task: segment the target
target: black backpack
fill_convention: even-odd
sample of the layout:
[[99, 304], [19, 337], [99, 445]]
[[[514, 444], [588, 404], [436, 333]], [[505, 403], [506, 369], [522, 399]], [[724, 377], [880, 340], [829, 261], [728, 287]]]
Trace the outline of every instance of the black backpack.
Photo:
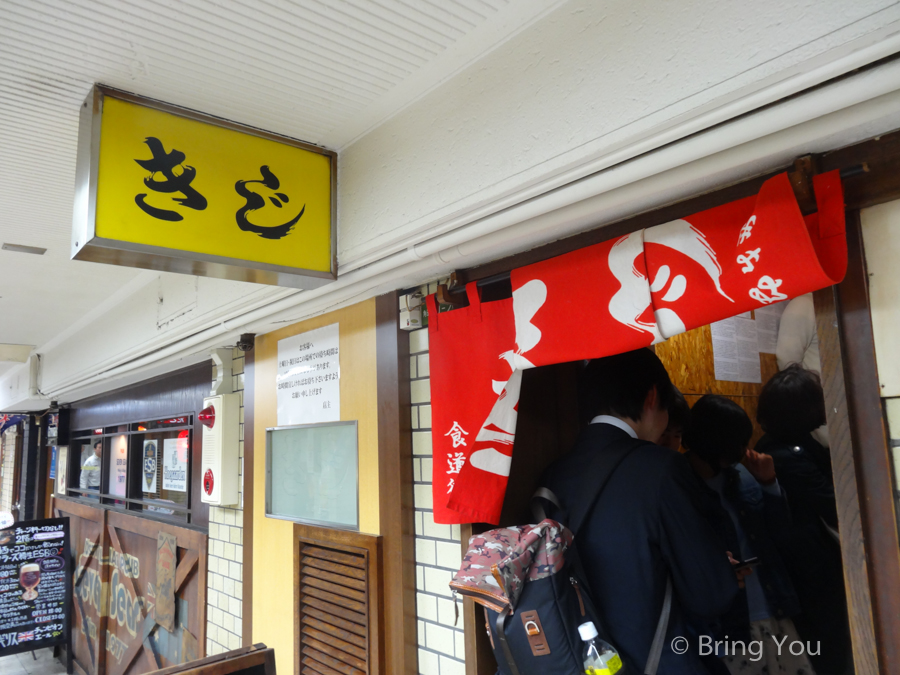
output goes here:
[[[545, 518], [544, 501], [552, 504], [558, 513], [562, 513], [559, 502], [550, 490], [541, 487], [531, 500], [538, 524], [491, 530], [471, 538], [461, 569], [450, 583], [452, 589], [482, 605], [493, 650], [501, 675], [583, 675], [582, 643], [577, 626], [592, 620], [600, 637], [615, 648], [599, 618], [573, 541], [615, 470], [635, 447], [630, 437], [627, 443], [616, 443], [599, 454], [592, 471], [598, 478], [595, 492], [565, 517], [569, 528], [557, 521]], [[671, 606], [672, 588], [670, 579], [667, 585], [664, 602], [644, 673], [655, 675], [665, 640]], [[625, 664], [615, 675], [636, 675]]]

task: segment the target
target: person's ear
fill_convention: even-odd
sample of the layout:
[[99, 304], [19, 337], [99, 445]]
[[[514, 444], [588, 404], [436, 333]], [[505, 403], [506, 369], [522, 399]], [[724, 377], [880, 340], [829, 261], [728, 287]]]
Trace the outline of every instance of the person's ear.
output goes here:
[[644, 405], [644, 410], [654, 411], [658, 408], [659, 398], [658, 391], [656, 385], [653, 385], [651, 389], [647, 394], [645, 398]]

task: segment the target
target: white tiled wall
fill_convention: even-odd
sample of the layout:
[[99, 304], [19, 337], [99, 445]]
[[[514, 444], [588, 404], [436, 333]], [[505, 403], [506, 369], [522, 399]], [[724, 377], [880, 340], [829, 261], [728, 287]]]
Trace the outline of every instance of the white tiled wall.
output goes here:
[[428, 342], [427, 328], [410, 333], [410, 359], [413, 444], [418, 630], [418, 665], [420, 675], [465, 675], [465, 661], [462, 604], [459, 600], [459, 621], [455, 621], [454, 603], [448, 584], [461, 562], [460, 529], [458, 525], [435, 524], [432, 515], [431, 479], [432, 471], [431, 417]]
[[239, 508], [210, 507], [207, 601], [207, 655], [209, 656], [240, 648], [242, 643], [243, 547], [243, 474], [244, 442], [244, 353], [236, 349], [233, 353], [233, 390], [240, 395], [240, 435], [239, 447], [240, 467]]

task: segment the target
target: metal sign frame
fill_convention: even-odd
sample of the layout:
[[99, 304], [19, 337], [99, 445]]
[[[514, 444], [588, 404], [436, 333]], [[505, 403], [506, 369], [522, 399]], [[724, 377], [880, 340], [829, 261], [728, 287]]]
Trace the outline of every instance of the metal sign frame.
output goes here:
[[[337, 153], [311, 144], [163, 102], [143, 97], [98, 84], [91, 89], [80, 110], [73, 223], [72, 259], [171, 272], [305, 289], [317, 288], [337, 279], [336, 235], [337, 199]], [[284, 266], [104, 238], [96, 236], [96, 213], [103, 104], [106, 96], [196, 121], [251, 135], [326, 156], [330, 164], [330, 272]]]
[[[302, 524], [355, 532], [360, 532], [359, 465], [359, 441], [358, 420], [343, 420], [330, 422], [279, 426], [266, 428], [266, 434], [265, 467], [266, 471], [265, 492], [265, 517], [289, 521]], [[355, 525], [330, 521], [294, 517], [287, 515], [274, 513], [272, 509], [273, 492], [272, 494], [272, 439], [275, 432], [336, 426], [352, 426], [356, 432], [354, 436], [356, 444], [356, 521]]]

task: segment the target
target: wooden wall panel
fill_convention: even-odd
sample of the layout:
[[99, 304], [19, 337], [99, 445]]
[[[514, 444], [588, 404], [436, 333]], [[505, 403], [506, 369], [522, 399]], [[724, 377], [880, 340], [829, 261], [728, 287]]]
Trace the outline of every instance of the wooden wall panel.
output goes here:
[[858, 212], [850, 212], [847, 219], [848, 269], [846, 277], [836, 288], [837, 321], [839, 325], [848, 411], [856, 476], [859, 486], [861, 519], [878, 650], [880, 673], [894, 673], [900, 671], [900, 576], [900, 555], [892, 478], [891, 458], [881, 404], [868, 293], [868, 280]]
[[105, 672], [106, 614], [103, 601], [108, 569], [102, 565], [103, 553], [107, 548], [106, 511], [78, 503], [53, 497], [54, 517], [67, 517], [70, 521], [70, 544], [74, 568], [73, 598], [70, 655], [75, 672], [83, 675], [99, 675]]
[[253, 590], [252, 607], [243, 610], [253, 612], [253, 640], [274, 648], [279, 672], [291, 672], [294, 665], [294, 625], [284, 619], [292, 614], [292, 596], [284, 591], [293, 584], [292, 522], [265, 516], [265, 428], [277, 426], [276, 381], [278, 340], [334, 323], [340, 324], [341, 400], [341, 420], [358, 420], [359, 444], [359, 499], [360, 531], [381, 535], [379, 419], [376, 324], [376, 299], [371, 299], [256, 337], [253, 370], [254, 374], [253, 531]]
[[875, 632], [864, 539], [861, 520], [859, 486], [854, 462], [844, 370], [835, 304], [835, 288], [831, 287], [814, 293], [822, 370], [822, 380], [824, 392], [838, 517], [841, 549], [844, 566], [844, 577], [856, 675], [875, 675], [879, 672], [876, 648]]
[[[107, 529], [109, 544], [106, 555], [110, 596], [107, 641], [107, 674], [112, 675], [136, 675], [201, 657], [205, 652], [206, 632], [206, 592], [207, 538], [204, 533], [108, 510]], [[177, 564], [174, 583], [175, 611], [174, 631], [170, 631], [157, 624], [154, 610], [160, 585], [157, 575], [157, 536], [162, 531], [174, 536], [177, 543]]]
[[715, 380], [711, 332], [710, 325], [705, 325], [673, 337], [657, 345], [655, 351], [665, 366], [673, 383], [682, 393], [691, 406], [705, 394], [718, 394], [733, 400], [745, 410], [753, 423], [754, 431], [750, 444], [752, 448], [763, 434], [762, 430], [756, 422], [756, 412], [758, 405], [758, 399], [764, 383], [778, 371], [774, 354], [760, 353], [762, 383], [758, 384]]
[[380, 528], [383, 540], [384, 572], [385, 602], [385, 657], [388, 671], [397, 675], [414, 675], [417, 671], [417, 640], [412, 441], [410, 409], [410, 384], [409, 333], [399, 329], [399, 293], [393, 292], [377, 297], [376, 302], [376, 327]]
[[384, 675], [391, 671], [385, 664], [385, 632], [382, 537], [294, 523], [293, 549], [294, 589], [294, 672], [312, 675], [337, 672], [353, 675]]
[[[207, 538], [204, 533], [80, 503], [65, 498], [53, 497], [54, 516], [70, 518], [72, 552], [75, 562], [74, 605], [71, 651], [76, 671], [85, 675], [134, 675], [200, 658], [205, 652]], [[156, 575], [157, 536], [161, 530], [176, 536], [177, 562], [174, 585], [176, 607], [174, 631], [170, 632], [156, 624], [154, 610], [158, 585]]]

